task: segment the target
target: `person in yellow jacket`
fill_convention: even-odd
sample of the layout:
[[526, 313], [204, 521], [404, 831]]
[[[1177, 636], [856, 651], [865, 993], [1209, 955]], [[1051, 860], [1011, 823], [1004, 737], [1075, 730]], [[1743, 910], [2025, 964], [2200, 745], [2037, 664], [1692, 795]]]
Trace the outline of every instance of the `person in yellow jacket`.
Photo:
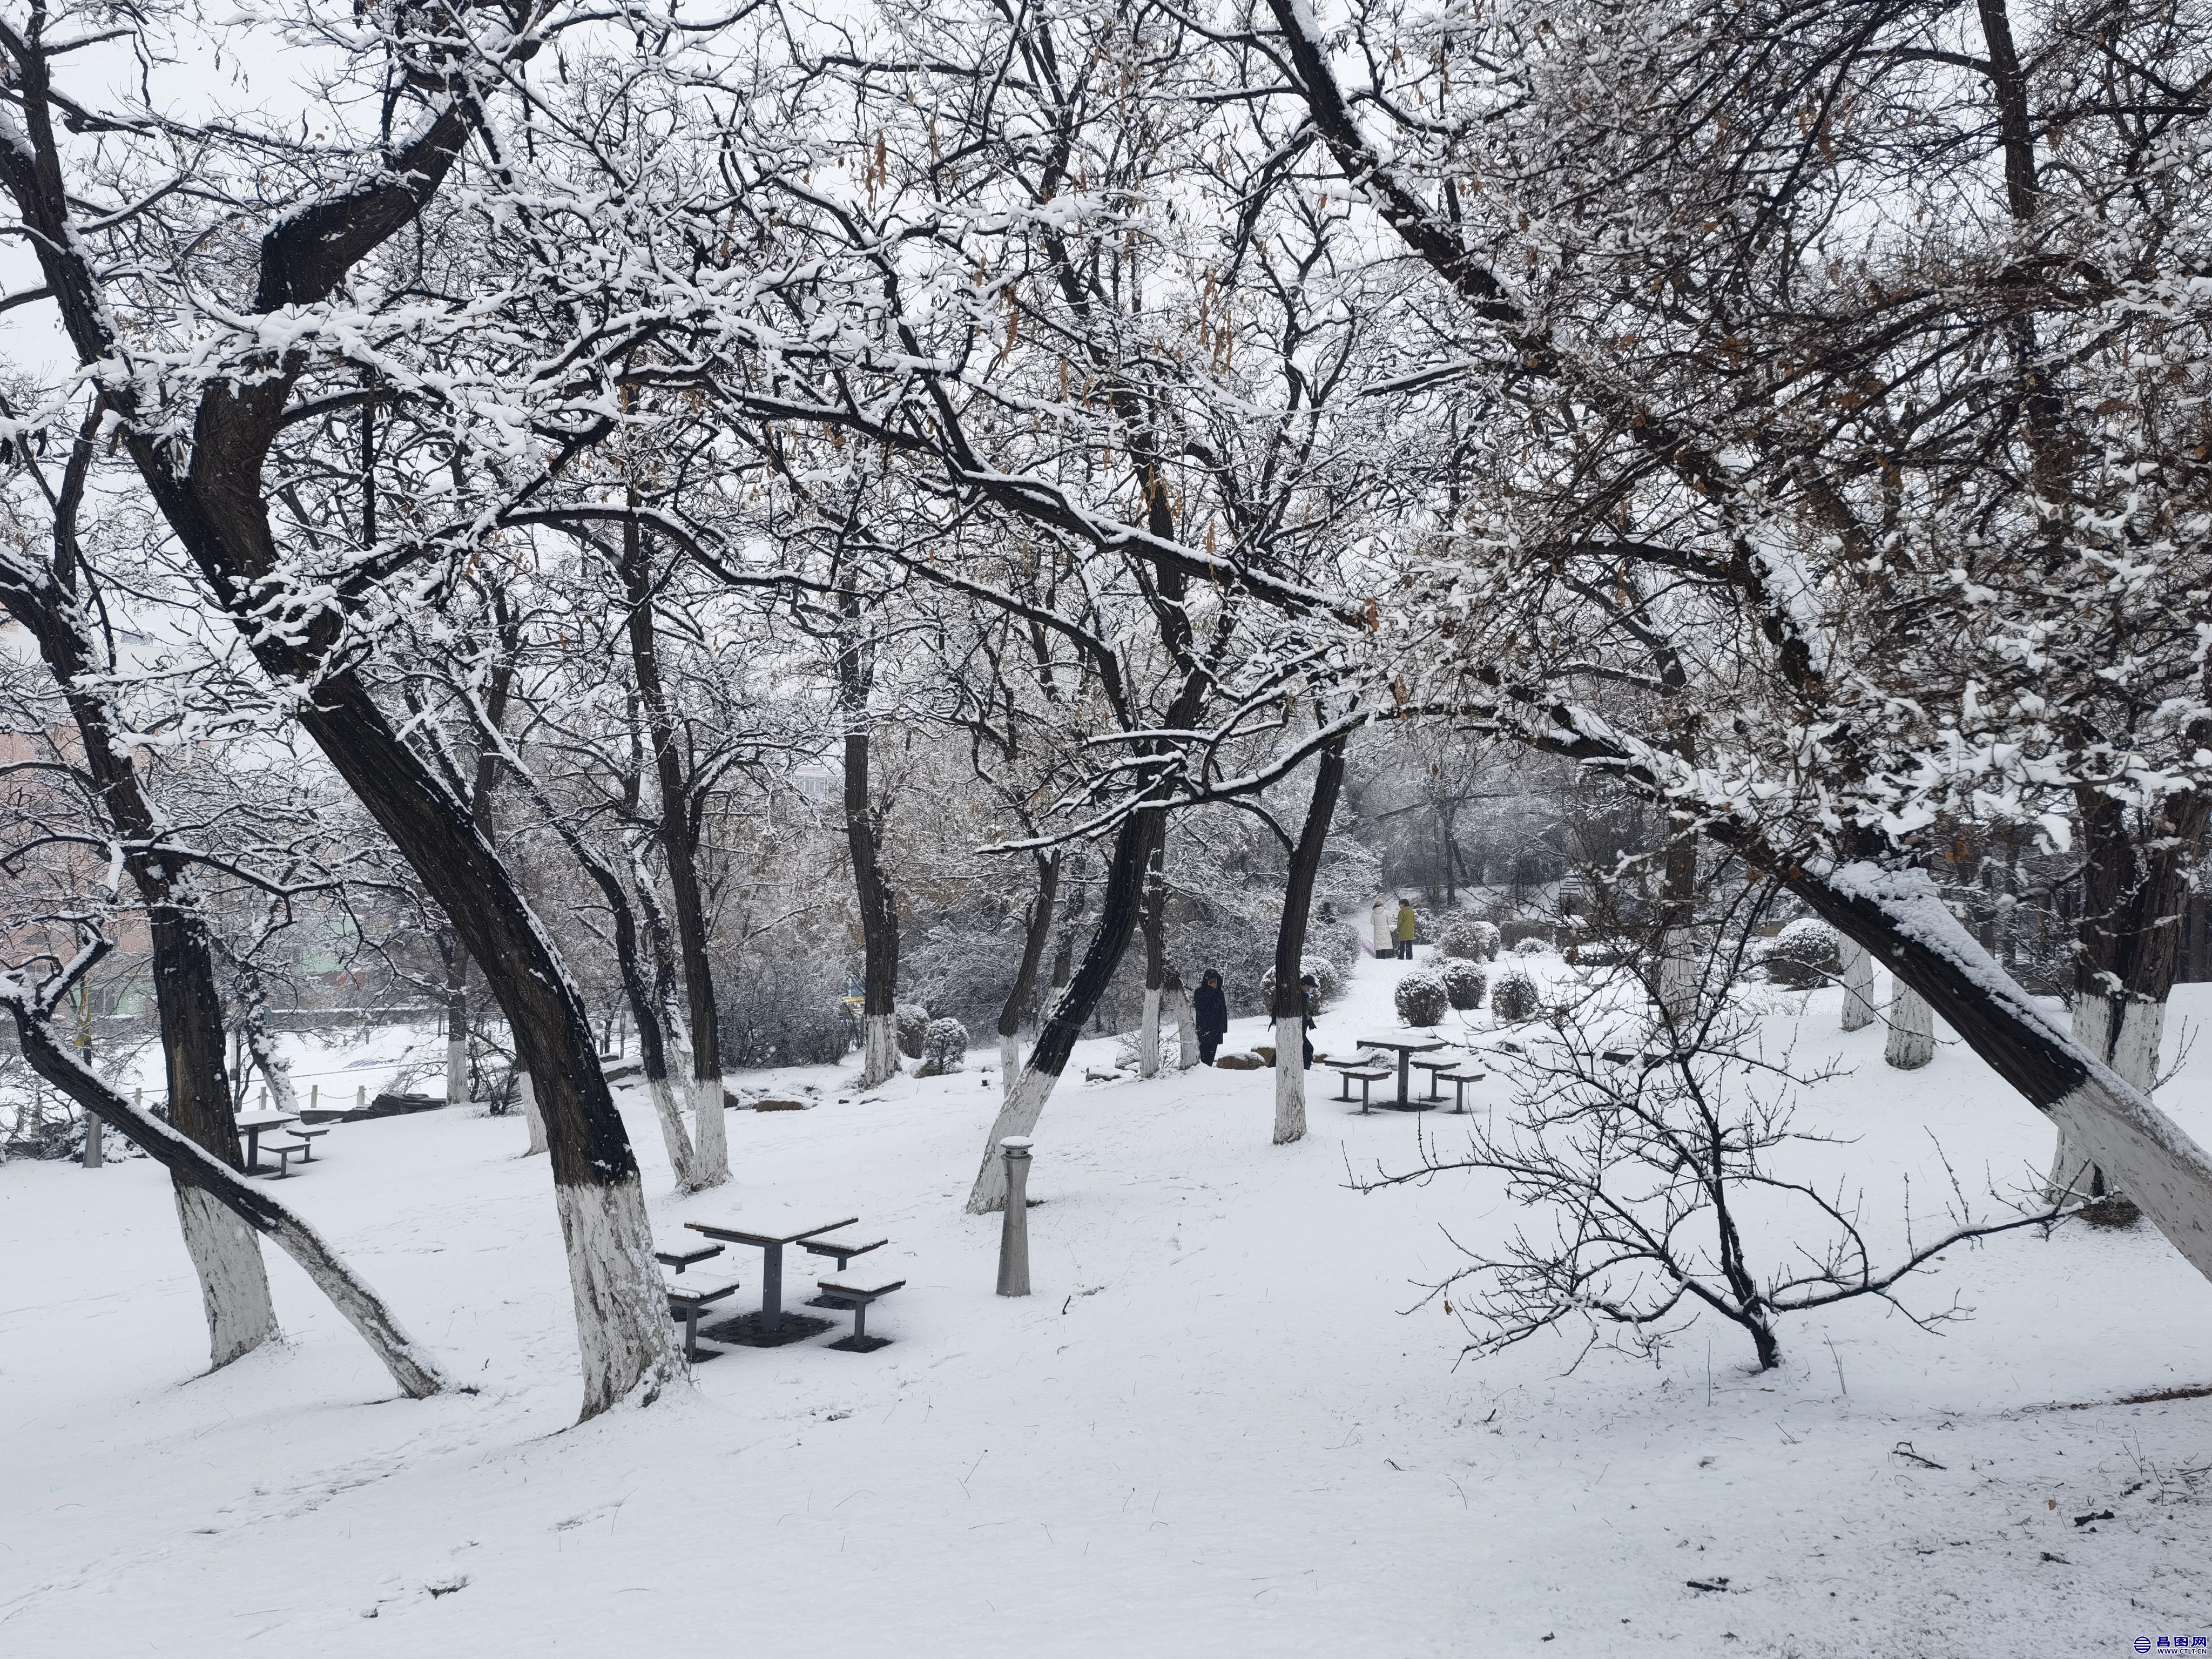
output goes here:
[[1403, 959], [1412, 959], [1413, 953], [1413, 944], [1417, 930], [1416, 914], [1409, 898], [1401, 896], [1395, 928], [1397, 957]]

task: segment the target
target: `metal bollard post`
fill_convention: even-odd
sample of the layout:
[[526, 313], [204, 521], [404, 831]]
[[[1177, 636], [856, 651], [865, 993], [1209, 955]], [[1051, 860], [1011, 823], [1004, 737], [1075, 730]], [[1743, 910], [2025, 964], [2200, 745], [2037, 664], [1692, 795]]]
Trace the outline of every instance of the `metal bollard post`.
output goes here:
[[1025, 1137], [1007, 1137], [1000, 1141], [1006, 1166], [1007, 1183], [1006, 1206], [1003, 1215], [997, 1294], [1011, 1297], [1030, 1294], [1025, 1191], [1032, 1142]]

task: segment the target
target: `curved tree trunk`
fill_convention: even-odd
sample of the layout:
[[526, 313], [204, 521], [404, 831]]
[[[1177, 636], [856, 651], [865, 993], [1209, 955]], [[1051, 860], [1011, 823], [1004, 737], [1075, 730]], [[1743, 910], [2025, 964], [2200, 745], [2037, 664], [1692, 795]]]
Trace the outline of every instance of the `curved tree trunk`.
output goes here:
[[1091, 1014], [1109, 984], [1139, 921], [1152, 846], [1163, 829], [1158, 808], [1131, 811], [1117, 831], [1108, 872], [1099, 923], [1066, 989], [1054, 1000], [1020, 1077], [1010, 1082], [983, 1151], [981, 1164], [966, 1207], [970, 1214], [994, 1213], [1006, 1206], [1006, 1175], [1000, 1142], [1006, 1137], [1030, 1135]]
[[1307, 1002], [1300, 977], [1313, 889], [1345, 775], [1346, 740], [1340, 738], [1320, 751], [1309, 810], [1291, 856], [1275, 951], [1273, 1007], [1276, 1042], [1274, 1144], [1285, 1146], [1302, 1139], [1306, 1132], [1304, 1048]]

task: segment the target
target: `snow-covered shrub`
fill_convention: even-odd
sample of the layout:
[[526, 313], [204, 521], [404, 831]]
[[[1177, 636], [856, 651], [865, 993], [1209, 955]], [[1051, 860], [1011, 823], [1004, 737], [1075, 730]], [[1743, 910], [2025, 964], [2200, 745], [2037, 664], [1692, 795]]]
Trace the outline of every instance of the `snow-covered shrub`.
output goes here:
[[1437, 971], [1444, 985], [1450, 1006], [1454, 1010], [1468, 1011], [1480, 1006], [1486, 984], [1486, 972], [1472, 960], [1454, 958], [1446, 962]]
[[1518, 941], [1512, 948], [1514, 954], [1524, 957], [1540, 956], [1552, 954], [1554, 949], [1550, 942], [1538, 936], [1531, 935]]
[[923, 1059], [928, 1030], [931, 1024], [931, 1015], [928, 1007], [912, 1005], [895, 1005], [896, 1039], [900, 1052], [909, 1060]]
[[1818, 918], [1807, 916], [1787, 924], [1773, 941], [1765, 956], [1765, 963], [1770, 978], [1778, 983], [1802, 988], [1817, 986], [1842, 973], [1842, 964], [1838, 939], [1832, 926]]
[[1534, 1018], [1540, 1007], [1540, 998], [1534, 980], [1524, 970], [1515, 966], [1502, 971], [1491, 992], [1492, 1013], [1499, 1023], [1521, 1023]]
[[1473, 918], [1462, 917], [1450, 921], [1440, 934], [1437, 945], [1438, 953], [1444, 957], [1474, 961], [1495, 959], [1500, 951], [1500, 932], [1492, 923]]
[[[787, 962], [771, 966], [767, 957], [748, 951], [736, 959], [744, 971], [719, 970], [718, 1020], [720, 1058], [728, 1068], [836, 1063], [857, 1037], [854, 1020], [841, 998], [845, 981], [840, 963]], [[408, 1086], [394, 1082], [394, 1091]]]
[[1451, 1003], [1446, 982], [1442, 974], [1425, 968], [1407, 972], [1399, 981], [1395, 991], [1395, 1007], [1402, 1023], [1413, 1027], [1431, 1027], [1441, 1022]]
[[[1317, 1014], [1334, 999], [1341, 987], [1341, 975], [1334, 963], [1323, 957], [1310, 955], [1301, 958], [1301, 974], [1312, 975], [1316, 981], [1319, 1004], [1315, 1011]], [[1260, 987], [1262, 1011], [1272, 1011], [1276, 976], [1271, 965], [1261, 977]]]
[[925, 1077], [944, 1075], [960, 1071], [968, 1048], [969, 1034], [966, 1026], [957, 1019], [946, 1018], [930, 1020], [926, 1026], [921, 1066], [917, 1074]]

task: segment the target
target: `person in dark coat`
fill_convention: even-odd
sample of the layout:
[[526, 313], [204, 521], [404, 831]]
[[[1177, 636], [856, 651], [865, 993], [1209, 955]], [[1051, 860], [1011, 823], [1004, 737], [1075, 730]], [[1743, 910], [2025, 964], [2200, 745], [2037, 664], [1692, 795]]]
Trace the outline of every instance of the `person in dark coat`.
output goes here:
[[1303, 1011], [1302, 1028], [1303, 1045], [1303, 1068], [1310, 1071], [1314, 1060], [1314, 1050], [1310, 1037], [1310, 1032], [1317, 1014], [1321, 996], [1316, 977], [1310, 973], [1301, 977]]
[[1213, 1065], [1217, 1050], [1225, 1033], [1228, 1023], [1225, 996], [1219, 972], [1207, 969], [1192, 998], [1201, 1062], [1208, 1066]]

